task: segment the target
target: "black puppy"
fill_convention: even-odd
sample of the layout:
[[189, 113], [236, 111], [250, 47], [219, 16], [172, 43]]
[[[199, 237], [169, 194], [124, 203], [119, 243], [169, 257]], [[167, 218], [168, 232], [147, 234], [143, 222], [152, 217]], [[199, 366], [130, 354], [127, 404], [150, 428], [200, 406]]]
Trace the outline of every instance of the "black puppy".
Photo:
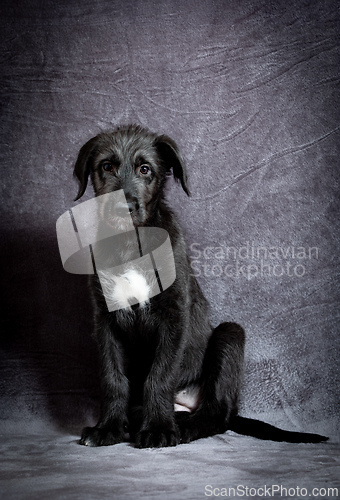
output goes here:
[[[123, 189], [133, 224], [136, 228], [149, 227], [164, 228], [170, 236], [176, 269], [176, 279], [170, 287], [136, 305], [112, 312], [108, 311], [98, 277], [92, 277], [92, 289], [95, 305], [95, 324], [101, 359], [102, 403], [101, 416], [97, 426], [83, 429], [80, 443], [89, 446], [109, 445], [122, 442], [128, 432], [139, 448], [171, 446], [224, 432], [228, 429], [261, 438], [297, 442], [316, 442], [327, 439], [321, 436], [283, 431], [266, 424], [237, 416], [245, 340], [243, 329], [235, 323], [223, 323], [214, 329], [209, 325], [207, 303], [190, 268], [180, 227], [165, 202], [163, 192], [167, 176], [171, 173], [189, 196], [185, 166], [175, 142], [165, 135], [158, 136], [138, 126], [126, 126], [94, 137], [81, 148], [75, 167], [74, 173], [80, 184], [77, 200], [83, 195], [90, 175], [96, 196]], [[115, 211], [115, 223], [123, 227], [126, 222], [126, 214]], [[130, 261], [129, 244], [127, 240], [124, 261]], [[134, 284], [132, 276], [131, 286], [138, 288], [139, 282]]]

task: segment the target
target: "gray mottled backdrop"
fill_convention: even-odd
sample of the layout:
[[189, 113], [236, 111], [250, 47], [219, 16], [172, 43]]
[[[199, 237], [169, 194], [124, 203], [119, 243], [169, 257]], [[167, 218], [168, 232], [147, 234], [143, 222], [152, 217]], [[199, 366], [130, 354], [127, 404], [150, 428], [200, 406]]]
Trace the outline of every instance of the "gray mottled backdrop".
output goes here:
[[[96, 348], [91, 336], [91, 309], [84, 277], [65, 273], [60, 262], [55, 230], [56, 219], [73, 205], [77, 187], [72, 177], [72, 167], [80, 146], [98, 132], [118, 124], [137, 123], [175, 138], [186, 160], [192, 196], [188, 196], [170, 179], [166, 194], [184, 229], [194, 271], [210, 303], [212, 324], [231, 319], [244, 325], [247, 336], [246, 361], [241, 414], [255, 416], [285, 427], [337, 436], [339, 388], [338, 354], [339, 292], [337, 285], [339, 246], [339, 3], [335, 0], [310, 1], [216, 0], [145, 0], [59, 0], [1, 1], [1, 91], [2, 97], [1, 140], [1, 236], [2, 292], [1, 417], [5, 429], [73, 428], [78, 433], [84, 423], [92, 423], [98, 408], [98, 386]], [[93, 196], [90, 187], [82, 201]]]

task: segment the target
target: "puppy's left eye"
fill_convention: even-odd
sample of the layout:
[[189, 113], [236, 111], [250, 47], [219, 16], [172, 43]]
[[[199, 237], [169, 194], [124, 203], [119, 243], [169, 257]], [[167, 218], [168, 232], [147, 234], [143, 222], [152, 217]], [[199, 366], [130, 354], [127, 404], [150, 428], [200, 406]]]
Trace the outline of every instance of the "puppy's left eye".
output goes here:
[[111, 162], [105, 161], [102, 165], [103, 170], [107, 172], [112, 172], [113, 168], [113, 166]]
[[146, 165], [142, 165], [139, 167], [139, 171], [142, 175], [146, 175], [150, 173], [151, 171], [150, 167]]

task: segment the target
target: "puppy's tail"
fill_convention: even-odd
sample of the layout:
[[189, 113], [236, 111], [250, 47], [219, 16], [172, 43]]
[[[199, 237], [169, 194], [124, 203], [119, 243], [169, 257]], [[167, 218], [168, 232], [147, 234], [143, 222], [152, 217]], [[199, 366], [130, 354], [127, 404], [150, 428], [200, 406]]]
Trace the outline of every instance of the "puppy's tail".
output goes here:
[[288, 431], [280, 429], [270, 424], [254, 419], [238, 416], [233, 416], [229, 422], [228, 429], [242, 435], [252, 436], [253, 437], [264, 440], [268, 440], [280, 442], [299, 443], [317, 443], [328, 440], [328, 437], [316, 434]]

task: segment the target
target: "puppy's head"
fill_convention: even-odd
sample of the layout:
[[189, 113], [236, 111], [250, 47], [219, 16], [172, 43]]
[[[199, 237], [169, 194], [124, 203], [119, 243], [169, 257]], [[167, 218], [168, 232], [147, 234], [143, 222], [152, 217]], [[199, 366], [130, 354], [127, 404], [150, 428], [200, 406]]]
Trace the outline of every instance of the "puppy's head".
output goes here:
[[[81, 148], [74, 169], [74, 174], [79, 182], [79, 190], [76, 201], [84, 194], [90, 175], [96, 196], [123, 189], [134, 225], [145, 225], [162, 195], [166, 178], [171, 172], [176, 180], [180, 182], [185, 192], [189, 195], [185, 166], [177, 146], [172, 139], [164, 135], [156, 135], [141, 127], [132, 125], [117, 128], [112, 132], [102, 133], [91, 139]], [[119, 207], [116, 207], [116, 214], [124, 218], [124, 206], [119, 214]]]

